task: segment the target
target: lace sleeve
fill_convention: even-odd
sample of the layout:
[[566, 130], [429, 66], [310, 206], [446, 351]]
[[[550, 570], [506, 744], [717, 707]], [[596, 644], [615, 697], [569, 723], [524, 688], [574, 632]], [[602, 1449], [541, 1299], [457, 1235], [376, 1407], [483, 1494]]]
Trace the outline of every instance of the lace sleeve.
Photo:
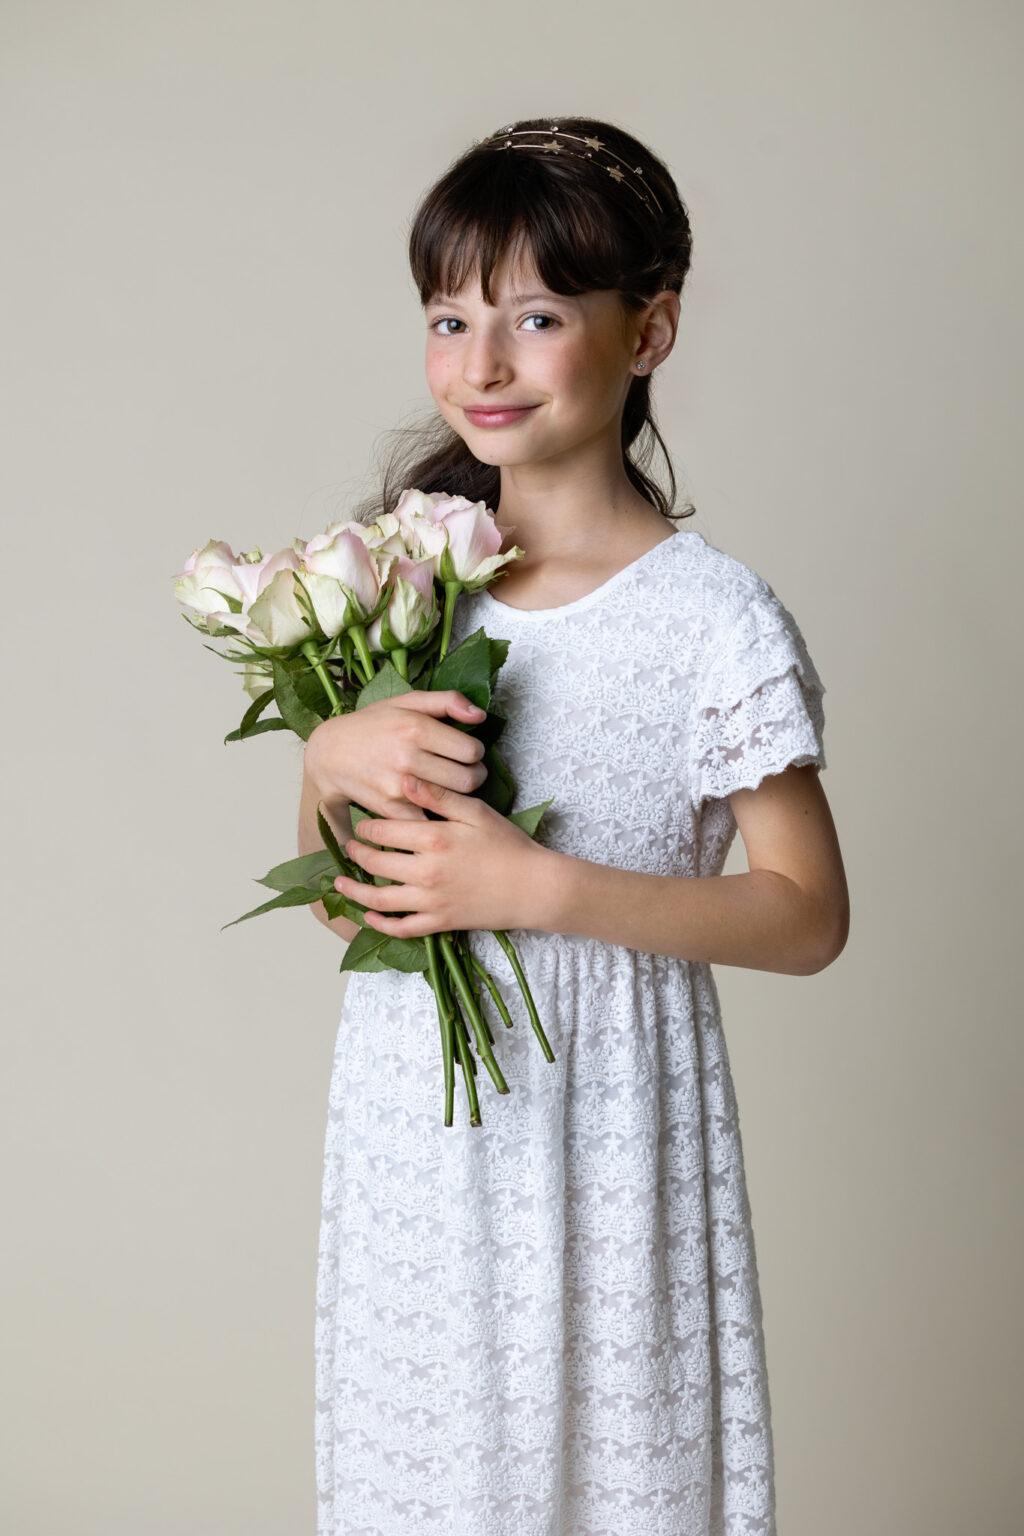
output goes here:
[[761, 584], [711, 658], [695, 702], [690, 782], [694, 808], [698, 812], [704, 800], [725, 798], [740, 788], [756, 788], [766, 776], [782, 772], [787, 766], [814, 763], [825, 769], [823, 696], [825, 689], [796, 622], [766, 583]]

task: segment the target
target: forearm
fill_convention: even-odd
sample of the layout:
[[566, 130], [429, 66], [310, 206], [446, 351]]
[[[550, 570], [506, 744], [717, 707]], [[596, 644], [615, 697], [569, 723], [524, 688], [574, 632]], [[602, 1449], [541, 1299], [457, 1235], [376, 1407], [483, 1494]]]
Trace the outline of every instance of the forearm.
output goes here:
[[799, 975], [813, 974], [827, 966], [835, 954], [827, 912], [791, 879], [773, 871], [761, 869], [740, 874], [698, 878], [652, 875], [608, 866], [538, 847], [542, 859], [533, 886], [536, 921], [526, 924], [550, 932], [588, 936], [612, 944], [694, 961]]
[[[322, 850], [324, 846], [317, 822], [317, 805], [322, 803], [322, 810], [342, 846], [353, 835], [349, 811], [349, 802], [342, 799], [323, 801], [319, 790], [304, 765], [299, 809], [297, 843], [300, 856]], [[346, 943], [350, 942], [359, 930], [358, 925], [343, 917], [329, 919], [322, 901], [311, 903], [309, 909], [318, 920]]]

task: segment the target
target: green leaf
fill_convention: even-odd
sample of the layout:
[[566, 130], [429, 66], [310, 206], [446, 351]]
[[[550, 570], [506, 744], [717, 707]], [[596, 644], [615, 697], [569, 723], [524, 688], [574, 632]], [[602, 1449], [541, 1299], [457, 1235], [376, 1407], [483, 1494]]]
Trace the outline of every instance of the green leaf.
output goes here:
[[331, 853], [325, 848], [286, 861], [274, 867], [257, 882], [279, 891], [286, 891], [294, 887], [303, 886], [314, 888], [320, 876], [328, 872], [333, 877], [338, 867]]
[[497, 746], [492, 743], [485, 751], [482, 761], [487, 770], [487, 776], [476, 792], [476, 796], [504, 816], [510, 811], [515, 799], [516, 788], [514, 780]]
[[278, 896], [227, 924], [223, 925], [221, 930], [252, 917], [276, 909], [310, 904], [319, 899], [319, 892], [306, 886], [298, 886], [292, 889], [281, 892]]
[[490, 648], [492, 680], [506, 660], [511, 643], [509, 639], [492, 638], [488, 636], [488, 644]]
[[511, 814], [507, 818], [533, 837], [542, 818], [547, 809], [554, 803], [553, 798], [537, 805]]
[[342, 852], [333, 829], [322, 812], [319, 803], [316, 812], [318, 828], [326, 848], [334, 860], [336, 867], [340, 870], [347, 869], [351, 863]]
[[477, 725], [472, 725], [468, 727], [472, 734], [482, 741], [486, 748], [499, 739], [504, 730], [507, 723], [507, 718], [500, 710], [490, 709], [486, 718]]
[[[282, 719], [302, 739], [306, 741], [329, 711], [330, 707], [318, 678], [303, 658], [299, 658], [301, 669], [278, 658], [272, 658], [275, 697]], [[312, 695], [306, 678], [312, 677], [324, 706], [321, 710], [313, 705], [317, 695]]]
[[[220, 659], [245, 663], [251, 661], [253, 652], [242, 652], [222, 651], [203, 641], [203, 647]], [[227, 638], [226, 632], [213, 638]]]
[[237, 730], [225, 737], [225, 741], [232, 739], [241, 739], [250, 734], [254, 734], [252, 729], [263, 712], [274, 698], [274, 690], [272, 686], [264, 692], [258, 695], [245, 712]]
[[246, 739], [265, 732], [291, 729], [281, 717], [274, 716], [258, 721], [246, 731], [243, 738], [240, 728], [228, 733], [224, 739], [225, 744], [231, 741]]
[[239, 727], [243, 734], [248, 727], [258, 719], [274, 697], [274, 690], [272, 684], [263, 692], [257, 695], [245, 713]]
[[431, 664], [432, 657], [430, 647], [428, 646], [410, 653], [408, 659], [409, 682], [414, 685], [424, 672]]
[[431, 691], [453, 689], [463, 694], [480, 708], [488, 709], [490, 704], [492, 663], [490, 642], [483, 629], [479, 628], [445, 656], [434, 670], [429, 684]]
[[381, 971], [394, 969], [406, 973], [425, 972], [428, 967], [426, 946], [421, 938], [401, 939], [364, 926], [349, 944], [340, 966], [340, 971]]
[[401, 695], [412, 691], [410, 684], [406, 682], [388, 658], [375, 675], [360, 691], [355, 705], [357, 709], [376, 702]]
[[348, 897], [331, 886], [323, 890], [321, 899], [329, 918], [333, 919], [342, 916], [362, 926], [365, 924], [365, 910]]
[[350, 803], [349, 808], [349, 816], [354, 833], [357, 832], [358, 826], [363, 819], [375, 819], [373, 813], [354, 803]]

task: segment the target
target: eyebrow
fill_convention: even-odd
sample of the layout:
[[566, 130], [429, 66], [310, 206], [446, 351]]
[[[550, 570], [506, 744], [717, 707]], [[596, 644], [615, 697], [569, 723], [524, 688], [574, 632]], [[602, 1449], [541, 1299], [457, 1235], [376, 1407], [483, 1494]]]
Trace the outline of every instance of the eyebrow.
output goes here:
[[[517, 304], [537, 301], [550, 302], [571, 302], [571, 297], [567, 295], [560, 295], [547, 292], [538, 292], [530, 294], [521, 295], [509, 300], [510, 304]], [[442, 305], [456, 305], [460, 302], [453, 297], [445, 295], [429, 300], [427, 307]]]

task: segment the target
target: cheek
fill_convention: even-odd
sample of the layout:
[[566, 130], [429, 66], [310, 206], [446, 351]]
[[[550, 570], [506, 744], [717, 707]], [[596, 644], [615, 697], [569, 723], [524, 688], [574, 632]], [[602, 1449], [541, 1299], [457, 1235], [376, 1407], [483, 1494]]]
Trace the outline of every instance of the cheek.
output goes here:
[[550, 356], [548, 378], [551, 391], [565, 417], [589, 419], [608, 394], [611, 372], [608, 359], [594, 353], [592, 349], [580, 345]]
[[444, 395], [452, 372], [452, 364], [450, 355], [442, 354], [428, 344], [425, 356], [425, 376], [428, 387], [436, 398]]
[[465, 440], [467, 423], [460, 408], [456, 403], [463, 391], [459, 365], [452, 352], [441, 353], [428, 348], [425, 358], [425, 376], [427, 385], [439, 415], [455, 433]]

